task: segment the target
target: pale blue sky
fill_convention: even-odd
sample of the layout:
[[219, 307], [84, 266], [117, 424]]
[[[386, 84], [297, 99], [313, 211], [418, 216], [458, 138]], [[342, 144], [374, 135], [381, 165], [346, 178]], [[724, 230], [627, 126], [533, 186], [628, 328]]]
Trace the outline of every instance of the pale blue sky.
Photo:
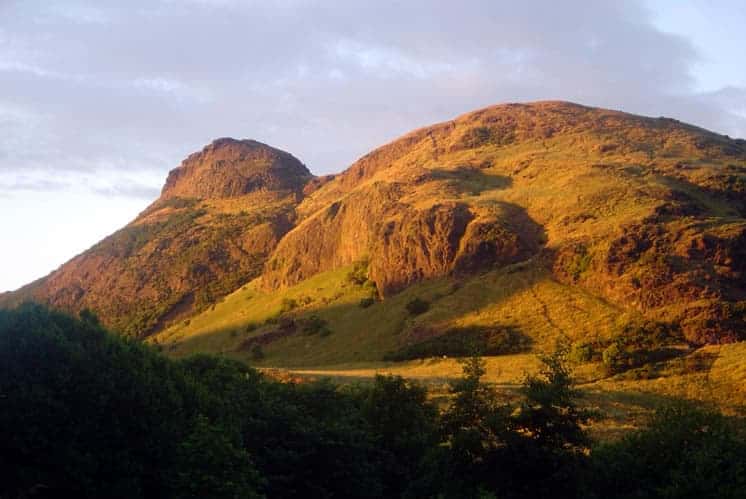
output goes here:
[[520, 2], [423, 0], [362, 2], [281, 0], [273, 3], [230, 0], [0, 0], [0, 233], [0, 290], [12, 289], [44, 275], [131, 219], [156, 197], [166, 175], [186, 155], [221, 135], [257, 139], [292, 152], [317, 173], [339, 171], [370, 149], [416, 127], [443, 120], [473, 109], [506, 101], [562, 99], [656, 116], [667, 115], [734, 136], [746, 136], [745, 3], [736, 1], [524, 1]]
[[692, 71], [696, 81], [696, 89], [703, 91], [716, 91], [727, 85], [746, 87], [746, 65], [743, 61], [746, 47], [746, 2], [741, 1], [669, 0], [649, 0], [648, 5], [654, 14], [653, 21], [661, 30], [686, 37], [698, 52], [700, 60], [692, 65]]

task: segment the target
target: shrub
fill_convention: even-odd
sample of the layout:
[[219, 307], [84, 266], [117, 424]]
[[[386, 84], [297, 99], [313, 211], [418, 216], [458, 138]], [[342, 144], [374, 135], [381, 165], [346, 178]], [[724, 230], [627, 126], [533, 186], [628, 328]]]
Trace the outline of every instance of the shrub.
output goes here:
[[419, 315], [428, 311], [430, 307], [430, 303], [422, 299], [418, 298], [415, 298], [406, 303], [406, 307], [407, 311], [413, 316]]
[[367, 308], [371, 306], [375, 303], [375, 299], [371, 297], [367, 297], [362, 299], [361, 299], [359, 303], [360, 308]]
[[473, 326], [465, 328], [453, 328], [440, 335], [412, 345], [407, 346], [397, 351], [385, 355], [384, 360], [391, 361], [399, 361], [430, 357], [447, 356], [463, 357], [471, 355], [476, 351], [486, 355], [499, 355], [518, 352], [526, 350], [530, 344], [530, 340], [517, 329], [511, 326]]
[[667, 498], [701, 497], [716, 498], [732, 498], [743, 497], [743, 492], [746, 488], [746, 446], [736, 430], [723, 416], [686, 403], [677, 403], [658, 410], [647, 428], [629, 434], [620, 440], [598, 446], [591, 455], [591, 464], [586, 480], [586, 493], [581, 495], [585, 497], [623, 498], [640, 497]]
[[293, 310], [298, 307], [298, 302], [294, 299], [287, 298], [283, 298], [281, 303], [280, 314], [284, 314]]
[[589, 269], [593, 259], [592, 255], [584, 245], [578, 245], [575, 249], [575, 253], [572, 259], [567, 262], [565, 270], [568, 275], [575, 281], [576, 281]]
[[311, 335], [315, 334], [322, 333], [327, 330], [327, 321], [320, 317], [314, 314], [308, 317], [302, 321], [302, 329], [305, 334]]
[[348, 281], [356, 285], [364, 285], [368, 280], [368, 260], [362, 260], [355, 263], [352, 270], [346, 276]]
[[262, 349], [261, 345], [257, 344], [252, 347], [251, 351], [251, 355], [253, 360], [261, 360], [265, 358], [266, 356]]
[[602, 362], [606, 369], [611, 373], [616, 373], [623, 369], [626, 364], [626, 356], [624, 351], [617, 342], [613, 343], [604, 350], [602, 354]]
[[592, 360], [594, 352], [592, 345], [588, 343], [580, 342], [575, 342], [572, 346], [568, 355], [569, 360], [574, 363], [582, 363], [589, 362]]
[[515, 139], [513, 131], [509, 129], [505, 129], [498, 127], [490, 127], [481, 126], [468, 129], [461, 138], [461, 145], [466, 148], [475, 148], [490, 144], [498, 146], [505, 145], [512, 143]]
[[674, 349], [664, 348], [671, 343], [681, 338], [678, 326], [652, 321], [634, 321], [627, 324], [618, 332], [602, 354], [602, 361], [607, 370], [611, 373], [617, 373], [625, 370], [639, 367], [650, 362], [655, 362], [670, 358], [678, 353]]
[[245, 330], [246, 333], [250, 333], [254, 331], [258, 328], [258, 325], [255, 323], [250, 323], [246, 325]]

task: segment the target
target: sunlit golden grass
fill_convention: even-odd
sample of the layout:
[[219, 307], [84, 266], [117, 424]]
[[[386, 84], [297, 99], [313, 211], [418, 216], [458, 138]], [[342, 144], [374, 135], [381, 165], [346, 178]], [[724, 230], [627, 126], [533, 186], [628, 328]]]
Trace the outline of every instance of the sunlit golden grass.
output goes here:
[[[558, 283], [532, 261], [478, 275], [463, 281], [446, 278], [420, 283], [390, 298], [366, 308], [360, 306], [360, 300], [370, 295], [370, 289], [349, 282], [346, 278], [351, 266], [320, 274], [297, 285], [278, 292], [264, 292], [254, 284], [250, 284], [228, 296], [214, 307], [155, 336], [151, 341], [161, 344], [171, 354], [178, 356], [199, 352], [219, 352], [254, 363], [279, 367], [324, 366], [343, 363], [380, 361], [388, 353], [416, 340], [416, 334], [424, 330], [437, 334], [452, 328], [510, 326], [529, 338], [532, 352], [550, 352], [558, 342], [571, 342], [578, 338], [590, 339], [605, 338], [613, 333], [616, 323], [627, 316], [614, 307], [578, 289]], [[326, 321], [330, 334], [326, 336], [305, 334], [299, 331], [263, 346], [265, 357], [259, 362], [251, 359], [251, 352], [241, 349], [241, 342], [277, 329], [271, 320], [279, 315], [285, 301], [294, 300], [299, 306], [284, 316], [302, 320], [314, 314]], [[414, 317], [406, 310], [406, 304], [415, 297], [431, 303], [429, 311]]]

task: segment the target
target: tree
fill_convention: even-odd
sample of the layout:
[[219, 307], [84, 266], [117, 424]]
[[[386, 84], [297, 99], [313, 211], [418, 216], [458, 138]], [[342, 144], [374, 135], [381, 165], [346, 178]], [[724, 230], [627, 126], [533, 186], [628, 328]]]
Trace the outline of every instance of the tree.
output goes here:
[[574, 388], [564, 349], [559, 349], [550, 355], [541, 357], [543, 366], [537, 375], [527, 376], [521, 390], [525, 398], [510, 418], [511, 429], [508, 434], [507, 453], [504, 465], [506, 497], [535, 498], [551, 497], [556, 498], [577, 498], [579, 487], [579, 471], [585, 464], [585, 452], [589, 443], [588, 438], [581, 425], [591, 414], [578, 408], [576, 401], [580, 393]]
[[576, 400], [579, 396], [578, 390], [574, 388], [565, 350], [559, 349], [550, 355], [541, 357], [543, 366], [538, 375], [527, 376], [522, 389], [525, 399], [514, 421], [520, 431], [543, 447], [572, 451], [581, 451], [590, 443], [580, 425], [589, 419], [590, 413], [578, 408]]
[[420, 483], [415, 483], [410, 493], [412, 497], [442, 495], [448, 498], [484, 496], [485, 492], [500, 488], [501, 463], [505, 448], [505, 433], [508, 428], [507, 420], [510, 411], [507, 405], [498, 403], [495, 391], [481, 380], [486, 371], [484, 360], [476, 353], [463, 361], [462, 376], [451, 385], [452, 402], [442, 417], [442, 430], [443, 445], [434, 449], [428, 457], [428, 473]]
[[175, 496], [179, 498], [250, 499], [263, 497], [258, 491], [263, 483], [248, 454], [238, 442], [231, 441], [228, 432], [202, 415], [196, 417], [191, 432], [180, 444], [177, 451], [177, 472], [174, 482]]
[[619, 441], [600, 445], [591, 455], [591, 467], [585, 478], [586, 486], [584, 496], [591, 498], [627, 498], [640, 497], [665, 499], [684, 498], [706, 498], [731, 499], [742, 498], [746, 489], [746, 445], [735, 427], [720, 414], [683, 402], [677, 402], [657, 410], [647, 428], [631, 433]]
[[371, 388], [361, 391], [361, 403], [362, 414], [373, 436], [376, 447], [385, 453], [381, 461], [384, 479], [384, 496], [389, 497], [400, 497], [411, 482], [421, 470], [423, 460], [428, 451], [437, 444], [437, 410], [427, 399], [427, 391], [424, 387], [405, 380], [399, 376], [387, 376], [377, 375]]

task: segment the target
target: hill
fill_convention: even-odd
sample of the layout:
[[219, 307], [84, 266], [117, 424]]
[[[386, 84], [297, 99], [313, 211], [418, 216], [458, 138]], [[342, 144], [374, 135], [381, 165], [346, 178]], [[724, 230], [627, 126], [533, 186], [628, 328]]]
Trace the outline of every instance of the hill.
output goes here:
[[87, 308], [95, 311], [105, 324], [124, 334], [143, 338], [176, 318], [202, 310], [220, 297], [258, 276], [266, 258], [280, 239], [293, 225], [295, 218], [294, 208], [303, 196], [302, 189], [312, 176], [305, 166], [291, 155], [255, 141], [226, 139], [218, 139], [199, 152], [191, 155], [170, 173], [160, 197], [131, 223], [74, 258], [46, 277], [0, 299], [8, 305], [30, 298], [73, 313]]
[[[635, 331], [693, 345], [741, 340], [746, 312], [746, 219], [746, 143], [666, 118], [649, 118], [562, 102], [497, 105], [412, 132], [366, 155], [336, 177], [313, 178], [293, 157], [254, 142], [221, 140], [192, 157], [170, 175], [161, 198], [131, 224], [25, 291], [38, 299], [67, 308], [92, 307], [107, 324], [165, 345], [176, 354], [202, 349], [224, 351], [247, 359], [262, 349], [266, 363], [306, 365], [411, 356], [419, 353], [464, 348], [458, 338], [468, 338], [510, 351], [543, 347], [561, 338], [587, 342], [594, 351], [606, 350], [619, 336]], [[238, 170], [233, 166], [257, 164], [262, 168]], [[263, 150], [260, 160], [246, 151]]]
[[[311, 365], [378, 360], [434, 338], [455, 336], [508, 337], [520, 348], [547, 348], [558, 339], [587, 343], [599, 352], [632, 330], [645, 335], [663, 327], [668, 343], [685, 342], [692, 346], [738, 340], [744, 329], [744, 251], [746, 239], [746, 143], [666, 118], [649, 118], [561, 102], [499, 105], [413, 132], [366, 155], [342, 173], [309, 193], [296, 208], [300, 222], [279, 241], [259, 279], [188, 322], [177, 324], [154, 339], [167, 345], [177, 354], [206, 348], [248, 358], [255, 345], [262, 345], [266, 363], [277, 365]], [[304, 324], [319, 318], [327, 325], [328, 336], [309, 334]], [[418, 297], [430, 307], [419, 315], [408, 312], [405, 306]], [[362, 309], [372, 296], [381, 301]]]

